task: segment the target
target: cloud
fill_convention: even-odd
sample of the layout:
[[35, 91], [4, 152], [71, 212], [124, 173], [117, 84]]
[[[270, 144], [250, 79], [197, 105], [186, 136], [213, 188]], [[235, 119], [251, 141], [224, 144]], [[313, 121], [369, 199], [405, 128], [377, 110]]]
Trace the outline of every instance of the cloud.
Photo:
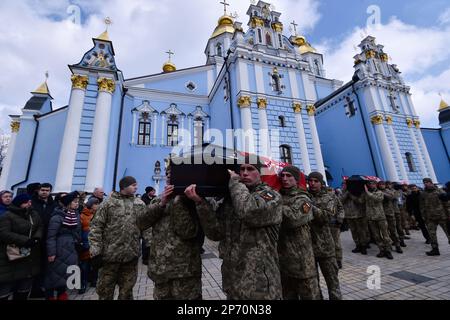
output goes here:
[[[113, 24], [109, 29], [109, 34], [114, 46], [117, 64], [127, 78], [161, 72], [162, 65], [167, 59], [166, 51], [171, 48], [175, 53], [173, 60], [179, 69], [203, 64], [207, 61], [203, 53], [207, 43], [222, 13], [222, 9], [218, 2], [209, 0], [182, 1], [176, 0], [112, 0], [106, 1], [70, 0], [26, 0], [22, 1], [2, 0], [0, 4], [0, 58], [2, 65], [0, 76], [0, 128], [9, 132], [7, 113], [20, 114], [20, 110], [30, 97], [29, 93], [38, 87], [44, 80], [45, 71], [49, 70], [50, 76], [48, 83], [56, 107], [61, 107], [68, 104], [70, 93], [70, 72], [66, 65], [79, 62], [85, 52], [92, 48], [92, 37], [97, 36], [105, 30], [103, 19], [107, 16], [112, 18]], [[318, 10], [318, 0], [278, 0], [276, 10], [282, 13], [281, 20], [287, 27], [294, 18], [297, 22], [301, 30], [308, 30], [314, 27], [320, 17]], [[245, 25], [248, 21], [246, 14], [249, 5], [249, 1], [231, 1], [230, 12], [237, 11], [241, 22]], [[71, 6], [78, 6], [80, 10], [80, 25], [74, 24], [76, 10], [67, 10]]]
[[354, 72], [353, 63], [353, 57], [360, 49], [356, 47], [366, 35], [371, 35], [375, 37], [378, 44], [384, 45], [384, 50], [391, 58], [390, 63], [398, 65], [406, 84], [410, 86], [413, 94], [412, 99], [424, 126], [438, 126], [438, 120], [436, 112], [439, 101], [438, 92], [450, 93], [448, 85], [450, 73], [450, 68], [437, 75], [430, 75], [430, 68], [450, 60], [450, 50], [447, 49], [450, 42], [450, 26], [422, 28], [413, 25], [409, 25], [393, 17], [387, 24], [368, 29], [356, 28], [349, 33], [340, 43], [336, 44], [329, 39], [316, 46], [324, 55], [324, 62], [328, 77], [346, 81], [350, 80]]
[[442, 24], [446, 24], [450, 23], [450, 7], [449, 7], [439, 16], [438, 21]]

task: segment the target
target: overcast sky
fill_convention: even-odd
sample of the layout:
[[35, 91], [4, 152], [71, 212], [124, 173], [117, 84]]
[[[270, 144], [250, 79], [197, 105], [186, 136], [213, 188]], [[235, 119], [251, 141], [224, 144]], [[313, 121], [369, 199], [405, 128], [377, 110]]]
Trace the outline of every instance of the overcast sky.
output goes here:
[[[103, 21], [106, 16], [112, 17], [113, 24], [109, 29], [109, 34], [114, 46], [117, 64], [127, 78], [160, 72], [162, 64], [167, 60], [166, 50], [171, 49], [175, 54], [173, 60], [179, 69], [205, 64], [204, 52], [207, 41], [224, 11], [218, 0], [105, 0], [1, 0], [0, 7], [0, 58], [2, 68], [0, 74], [0, 129], [9, 133], [9, 114], [18, 114], [35, 89], [45, 80], [44, 74], [48, 69], [50, 76], [48, 83], [56, 108], [67, 105], [71, 86], [68, 64], [78, 63], [85, 52], [92, 48], [92, 38], [103, 32], [105, 28]], [[383, 44], [393, 63], [397, 64], [407, 83], [412, 87], [413, 99], [423, 125], [427, 127], [438, 127], [437, 110], [440, 101], [439, 92], [450, 102], [450, 3], [446, 0], [430, 0], [425, 3], [421, 0], [398, 1], [378, 0], [273, 0], [274, 9], [282, 13], [281, 19], [285, 26], [285, 35], [290, 36], [288, 25], [294, 19], [299, 25], [298, 30], [324, 55], [326, 76], [348, 82], [353, 74], [353, 57], [356, 53], [356, 45], [368, 34], [375, 36], [378, 43]], [[250, 0], [228, 0], [230, 11], [238, 13], [238, 19], [246, 26], [248, 19], [246, 15]]]

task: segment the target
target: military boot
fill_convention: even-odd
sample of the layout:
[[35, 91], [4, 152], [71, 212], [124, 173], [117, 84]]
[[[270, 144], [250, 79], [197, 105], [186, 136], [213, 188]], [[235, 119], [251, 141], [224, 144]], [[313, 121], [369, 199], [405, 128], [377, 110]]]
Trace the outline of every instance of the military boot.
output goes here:
[[385, 257], [390, 260], [394, 259], [393, 258], [393, 257], [390, 251], [386, 251], [385, 253]]
[[342, 269], [343, 268], [342, 261], [338, 260], [337, 263], [339, 269]]
[[405, 240], [400, 240], [400, 246], [403, 247], [407, 247], [407, 246], [404, 241]]
[[365, 247], [363, 246], [362, 246], [360, 251], [362, 255], [367, 255], [367, 251]]
[[430, 251], [425, 253], [429, 256], [439, 256], [440, 254], [439, 250], [438, 248], [434, 248]]
[[381, 258], [385, 257], [385, 251], [380, 251], [376, 256], [376, 257]]
[[403, 252], [400, 246], [396, 246], [396, 252], [402, 254], [400, 253], [404, 253]]

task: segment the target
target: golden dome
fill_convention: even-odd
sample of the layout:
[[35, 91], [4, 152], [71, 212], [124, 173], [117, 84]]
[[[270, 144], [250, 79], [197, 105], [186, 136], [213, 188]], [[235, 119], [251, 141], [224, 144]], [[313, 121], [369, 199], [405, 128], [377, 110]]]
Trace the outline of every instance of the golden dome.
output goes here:
[[227, 15], [223, 15], [223, 16], [219, 18], [217, 27], [215, 29], [211, 37], [209, 38], [213, 38], [218, 36], [224, 33], [230, 33], [234, 34], [235, 30], [234, 25], [233, 27], [234, 21], [232, 17]]
[[95, 39], [107, 41], [110, 41], [107, 29], [106, 31], [105, 31], [97, 37]]
[[303, 36], [296, 36], [291, 39], [291, 42], [295, 45], [299, 47], [299, 50], [300, 54], [309, 53], [309, 52], [316, 53], [316, 49], [314, 48], [307, 42], [305, 37]]
[[50, 95], [49, 89], [47, 83], [48, 82], [45, 82], [41, 84], [37, 89], [32, 92], [33, 93], [41, 94], [45, 94]]
[[441, 111], [449, 107], [449, 106], [442, 98], [441, 100], [439, 110], [440, 111]]
[[163, 66], [162, 68], [165, 74], [166, 73], [172, 72], [176, 71], [176, 67], [171, 61], [167, 61]]

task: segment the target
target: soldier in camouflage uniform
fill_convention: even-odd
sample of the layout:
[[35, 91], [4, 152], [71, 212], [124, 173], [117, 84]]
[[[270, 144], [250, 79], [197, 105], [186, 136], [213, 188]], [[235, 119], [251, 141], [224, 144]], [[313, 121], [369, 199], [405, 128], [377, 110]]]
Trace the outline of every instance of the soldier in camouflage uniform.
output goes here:
[[387, 221], [383, 205], [384, 197], [384, 193], [376, 188], [376, 181], [370, 181], [365, 187], [365, 193], [361, 197], [360, 201], [365, 204], [366, 212], [369, 223], [369, 226], [375, 239], [375, 241], [380, 251], [376, 256], [380, 258], [385, 257], [389, 259], [393, 259], [391, 252], [391, 240], [389, 234]]
[[386, 184], [384, 181], [380, 181], [377, 186], [380, 191], [384, 194], [383, 204], [383, 208], [387, 221], [389, 234], [392, 241], [396, 249], [396, 253], [403, 253], [403, 252], [400, 246], [400, 241], [397, 232], [394, 205], [395, 195], [393, 191], [386, 188]]
[[423, 179], [424, 187], [424, 191], [420, 195], [420, 211], [426, 223], [430, 236], [432, 250], [425, 253], [430, 256], [436, 256], [440, 255], [437, 238], [437, 226], [439, 225], [444, 231], [450, 243], [449, 231], [447, 228], [447, 214], [445, 206], [446, 204], [440, 199], [444, 197], [445, 192], [435, 187], [431, 179], [429, 178]]
[[97, 286], [97, 291], [100, 300], [114, 300], [114, 292], [116, 284], [119, 286], [119, 300], [133, 300], [132, 290], [137, 279], [137, 266], [140, 247], [140, 230], [138, 224], [138, 216], [145, 213], [147, 209], [144, 202], [134, 196], [137, 189], [137, 185], [136, 180], [132, 177], [124, 177], [120, 182], [120, 192], [113, 192], [107, 200], [103, 201], [91, 222], [91, 226], [89, 235], [90, 251], [93, 265], [101, 265]]
[[327, 286], [330, 300], [341, 300], [342, 298], [338, 276], [338, 266], [336, 258], [336, 252], [335, 245], [330, 228], [330, 220], [336, 216], [337, 208], [337, 198], [326, 191], [324, 187], [324, 183], [322, 174], [318, 172], [312, 172], [308, 177], [309, 191], [312, 196], [312, 207], [314, 219], [310, 223], [313, 247], [316, 263], [319, 267], [325, 279]]
[[367, 219], [365, 215], [365, 207], [359, 202], [359, 198], [352, 194], [347, 190], [346, 183], [344, 183], [343, 188], [343, 193], [340, 199], [344, 207], [345, 217], [349, 225], [350, 230], [354, 241], [357, 247], [351, 251], [354, 253], [360, 253], [366, 256], [367, 252], [367, 247], [369, 240], [368, 226]]
[[200, 240], [199, 236], [200, 228], [199, 220], [195, 211], [195, 204], [185, 196], [172, 196], [174, 186], [170, 185], [170, 167], [166, 172], [167, 177], [165, 189], [161, 197], [153, 200], [146, 215], [141, 218], [140, 222], [144, 230], [151, 227], [150, 251], [148, 265], [148, 276], [153, 280], [155, 287], [153, 296], [155, 300], [165, 300], [169, 299], [182, 300], [200, 300], [202, 296]]
[[404, 230], [402, 223], [402, 219], [401, 214], [399, 203], [399, 199], [401, 196], [401, 191], [399, 190], [395, 190], [393, 186], [393, 183], [389, 181], [386, 181], [386, 190], [390, 191], [392, 194], [393, 198], [392, 202], [393, 206], [395, 219], [396, 229], [398, 235], [399, 241], [399, 243], [401, 247], [406, 247], [406, 245], [404, 241], [406, 238]]
[[259, 162], [251, 165], [247, 163], [240, 166], [240, 176], [230, 170], [229, 190], [230, 194], [215, 213], [210, 205], [195, 193], [195, 185], [186, 191], [186, 195], [196, 202], [196, 206], [205, 235], [213, 241], [219, 241], [219, 256], [223, 259], [222, 268], [222, 286], [229, 300], [277, 300], [282, 298], [282, 294], [278, 253], [277, 249], [280, 225], [282, 221], [282, 208], [281, 195], [262, 182], [260, 176], [261, 165]]
[[281, 192], [283, 203], [283, 219], [280, 232], [280, 238], [278, 244], [278, 250], [280, 261], [280, 267], [283, 295], [283, 299], [288, 300], [317, 300], [321, 299], [319, 284], [317, 278], [317, 274], [310, 230], [308, 223], [313, 219], [311, 207], [311, 200], [308, 193], [298, 187], [298, 181], [300, 178], [300, 171], [297, 167], [291, 166], [287, 166], [280, 172], [280, 178], [282, 186]]
[[340, 236], [341, 232], [341, 227], [343, 223], [345, 215], [344, 208], [338, 196], [337, 196], [334, 191], [329, 194], [334, 200], [336, 204], [335, 210], [330, 218], [330, 229], [334, 242], [335, 246], [336, 258], [339, 269], [342, 269], [342, 265], [343, 253]]

